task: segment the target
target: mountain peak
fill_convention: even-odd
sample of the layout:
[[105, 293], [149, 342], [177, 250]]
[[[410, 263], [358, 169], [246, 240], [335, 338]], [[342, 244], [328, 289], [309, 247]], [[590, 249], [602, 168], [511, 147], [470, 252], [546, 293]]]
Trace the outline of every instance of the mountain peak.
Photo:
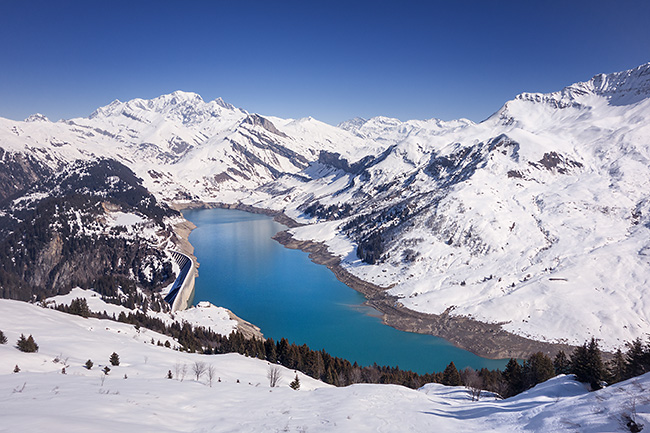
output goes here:
[[180, 120], [184, 125], [203, 121], [209, 118], [220, 117], [224, 110], [240, 112], [236, 115], [247, 114], [244, 110], [241, 110], [226, 102], [221, 97], [206, 103], [198, 93], [177, 90], [171, 93], [161, 95], [151, 99], [134, 98], [126, 102], [121, 102], [117, 100], [106, 106], [98, 108], [90, 117], [90, 119], [98, 117], [104, 118], [109, 117], [124, 116], [136, 120], [142, 120], [142, 116], [147, 116], [151, 113], [158, 113], [166, 118]]
[[225, 108], [231, 110], [237, 110], [237, 108], [231, 104], [228, 103], [224, 101], [221, 97], [217, 97], [213, 102], [217, 105], [223, 108]]
[[[589, 107], [594, 103], [592, 97], [604, 99], [607, 104], [614, 106], [632, 105], [650, 97], [650, 62], [631, 69], [607, 74], [603, 73], [595, 75], [588, 81], [574, 83], [559, 91], [548, 93], [529, 93], [525, 92], [518, 95], [512, 100], [505, 103], [500, 109], [487, 119], [496, 119], [503, 124], [512, 124], [519, 111], [516, 107], [519, 101], [536, 103], [549, 106], [555, 109]], [[529, 109], [525, 107], [520, 108], [525, 112]]]
[[168, 94], [164, 94], [156, 98], [150, 100], [149, 102], [155, 105], [170, 105], [195, 104], [204, 103], [203, 99], [199, 94], [192, 92], [187, 92], [178, 90]]
[[368, 121], [367, 119], [360, 117], [354, 117], [354, 118], [344, 121], [338, 124], [337, 127], [352, 132], [356, 131]]
[[650, 63], [646, 63], [635, 68], [628, 70], [606, 74], [605, 73], [597, 74], [588, 81], [575, 83], [566, 87], [560, 91], [547, 94], [535, 93], [523, 93], [516, 96], [515, 100], [552, 103], [558, 108], [563, 108], [582, 105], [581, 101], [585, 96], [593, 95], [606, 98], [610, 105], [630, 105], [650, 97]]
[[49, 119], [44, 115], [40, 113], [36, 113], [31, 115], [25, 119], [25, 122], [49, 122]]

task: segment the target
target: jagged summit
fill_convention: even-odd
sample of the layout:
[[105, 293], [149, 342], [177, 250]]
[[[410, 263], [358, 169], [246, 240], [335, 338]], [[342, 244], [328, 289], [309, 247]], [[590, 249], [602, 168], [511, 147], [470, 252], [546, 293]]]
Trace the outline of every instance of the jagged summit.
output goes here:
[[560, 91], [547, 94], [535, 93], [522, 93], [514, 99], [540, 102], [552, 102], [559, 108], [581, 105], [585, 98], [591, 96], [605, 97], [610, 105], [627, 105], [636, 103], [650, 96], [650, 62], [629, 70], [606, 74], [602, 73], [585, 82], [578, 82], [566, 87]]
[[625, 71], [607, 74], [599, 74], [593, 77], [590, 81], [583, 83], [577, 83], [567, 88], [567, 91], [579, 96], [582, 92], [600, 95], [606, 97], [612, 105], [626, 105], [638, 102], [650, 96], [650, 62], [632, 69]]
[[574, 83], [558, 91], [550, 93], [535, 93], [525, 92], [518, 95], [512, 100], [506, 102], [500, 109], [483, 122], [495, 121], [504, 126], [511, 126], [523, 122], [538, 122], [540, 110], [565, 110], [571, 108], [577, 110], [576, 113], [585, 111], [601, 105], [612, 106], [628, 106], [644, 101], [650, 97], [650, 63], [646, 63], [635, 68], [628, 70], [606, 74], [599, 74], [587, 81]]

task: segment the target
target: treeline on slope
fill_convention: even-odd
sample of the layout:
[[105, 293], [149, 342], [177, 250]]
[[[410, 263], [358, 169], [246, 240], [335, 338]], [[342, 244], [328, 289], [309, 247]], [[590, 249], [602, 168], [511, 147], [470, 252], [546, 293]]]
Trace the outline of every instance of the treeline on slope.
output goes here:
[[150, 292], [174, 279], [170, 259], [137, 233], [128, 237], [121, 235], [126, 228], [118, 226], [106, 231], [103, 220], [106, 214], [106, 207], [147, 216], [154, 222], [156, 230], [172, 235], [164, 225], [163, 218], [178, 213], [158, 203], [141, 185], [141, 181], [125, 166], [115, 161], [101, 160], [76, 163], [54, 176], [44, 179], [4, 201], [0, 212], [0, 297], [24, 300], [39, 299], [49, 296], [67, 293], [74, 286], [91, 287], [98, 291], [107, 290], [106, 297], [116, 297], [116, 289], [119, 285], [124, 295], [133, 299], [136, 285]]
[[[477, 371], [467, 367], [459, 372], [452, 361], [443, 372], [420, 374], [394, 367], [374, 365], [360, 366], [345, 359], [331, 356], [324, 350], [312, 350], [306, 345], [296, 345], [283, 338], [276, 342], [272, 339], [247, 339], [237, 331], [225, 337], [204, 327], [175, 322], [169, 325], [142, 312], [120, 313], [118, 317], [87, 312], [96, 317], [107, 318], [150, 329], [175, 338], [184, 351], [208, 354], [237, 353], [279, 364], [291, 369], [299, 370], [314, 378], [336, 386], [344, 386], [357, 383], [397, 384], [416, 389], [427, 383], [438, 383], [450, 386], [465, 386], [469, 388], [490, 391], [506, 398], [522, 392], [559, 374], [575, 374], [577, 380], [590, 384], [593, 389], [599, 389], [603, 383], [615, 383], [650, 371], [650, 343], [644, 345], [640, 338], [628, 344], [626, 352], [618, 351], [610, 362], [604, 362], [597, 341], [593, 339], [576, 348], [568, 357], [562, 350], [553, 359], [539, 351], [522, 362], [511, 358], [503, 371], [483, 368]], [[79, 314], [60, 306], [61, 310]], [[76, 303], [85, 304], [83, 298]]]

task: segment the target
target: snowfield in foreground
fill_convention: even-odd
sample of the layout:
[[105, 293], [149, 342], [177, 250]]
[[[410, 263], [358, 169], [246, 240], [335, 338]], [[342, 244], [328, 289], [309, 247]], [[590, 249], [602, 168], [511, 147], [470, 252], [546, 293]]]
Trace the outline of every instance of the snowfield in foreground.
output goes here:
[[[143, 328], [138, 331], [131, 325], [105, 320], [85, 319], [17, 301], [0, 300], [0, 328], [9, 340], [0, 350], [0, 432], [88, 432], [91, 425], [94, 432], [134, 431], [154, 432], [312, 432], [337, 431], [347, 432], [498, 431], [578, 431], [587, 432], [626, 431], [625, 423], [630, 416], [646, 426], [650, 424], [650, 373], [591, 394], [569, 376], [560, 376], [506, 401], [484, 396], [480, 402], [472, 402], [465, 388], [429, 384], [417, 391], [394, 385], [354, 385], [343, 388], [332, 387], [298, 373], [301, 386], [297, 392], [288, 387], [296, 372], [281, 367], [280, 387], [269, 388], [267, 362], [238, 355], [204, 355], [183, 353], [151, 344], [151, 339], [163, 341], [171, 338]], [[14, 347], [21, 333], [33, 336], [40, 349], [37, 353], [22, 353]], [[198, 361], [213, 366], [214, 374], [211, 386], [206, 373], [197, 380], [192, 368]], [[108, 359], [113, 351], [119, 354], [120, 366], [111, 366]], [[95, 363], [90, 371], [83, 366], [89, 358]], [[107, 364], [111, 369], [107, 376], [101, 371]], [[169, 370], [175, 379], [166, 379]], [[16, 364], [21, 371], [13, 374]]]

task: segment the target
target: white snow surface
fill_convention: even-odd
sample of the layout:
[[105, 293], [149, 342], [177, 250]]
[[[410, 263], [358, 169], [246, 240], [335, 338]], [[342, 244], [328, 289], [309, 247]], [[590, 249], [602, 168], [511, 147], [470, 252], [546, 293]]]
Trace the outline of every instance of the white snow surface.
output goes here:
[[[179, 311], [172, 313], [156, 312], [152, 310], [147, 310], [147, 315], [159, 319], [170, 325], [173, 321], [186, 322], [194, 326], [201, 326], [210, 329], [214, 332], [223, 335], [228, 335], [237, 330], [237, 321], [231, 319], [228, 310], [222, 307], [218, 307], [206, 301], [203, 301], [185, 310]], [[58, 305], [70, 305], [71, 301], [78, 298], [85, 299], [90, 310], [94, 312], [105, 312], [116, 317], [123, 311], [125, 314], [137, 312], [126, 307], [105, 302], [97, 292], [89, 289], [83, 289], [78, 287], [73, 289], [67, 294], [47, 298], [46, 302]]]
[[[108, 320], [86, 319], [18, 301], [0, 300], [0, 327], [9, 343], [0, 346], [0, 431], [7, 432], [104, 432], [127, 431], [156, 432], [331, 432], [408, 432], [437, 431], [562, 432], [567, 431], [596, 432], [625, 431], [625, 424], [632, 416], [638, 424], [650, 425], [650, 373], [596, 392], [590, 392], [569, 376], [559, 376], [513, 398], [501, 401], [487, 395], [472, 403], [466, 388], [429, 384], [417, 390], [391, 385], [353, 385], [343, 388], [336, 388], [282, 367], [280, 386], [270, 389], [267, 377], [269, 363], [235, 354], [219, 355], [189, 354], [150, 344], [151, 339], [164, 341], [169, 338], [143, 328], [137, 331], [133, 326]], [[32, 335], [39, 346], [38, 353], [21, 353], [14, 345], [21, 334]], [[211, 386], [206, 373], [197, 380], [192, 369], [196, 362], [213, 367], [214, 375]], [[288, 385], [297, 373], [301, 385], [298, 391], [291, 390]], [[120, 366], [110, 366], [109, 359], [113, 351], [119, 355]], [[83, 366], [89, 358], [95, 365], [89, 370]], [[107, 376], [101, 371], [106, 365], [111, 369]], [[174, 379], [165, 378], [170, 370]], [[13, 373], [16, 365], [21, 372]]]

